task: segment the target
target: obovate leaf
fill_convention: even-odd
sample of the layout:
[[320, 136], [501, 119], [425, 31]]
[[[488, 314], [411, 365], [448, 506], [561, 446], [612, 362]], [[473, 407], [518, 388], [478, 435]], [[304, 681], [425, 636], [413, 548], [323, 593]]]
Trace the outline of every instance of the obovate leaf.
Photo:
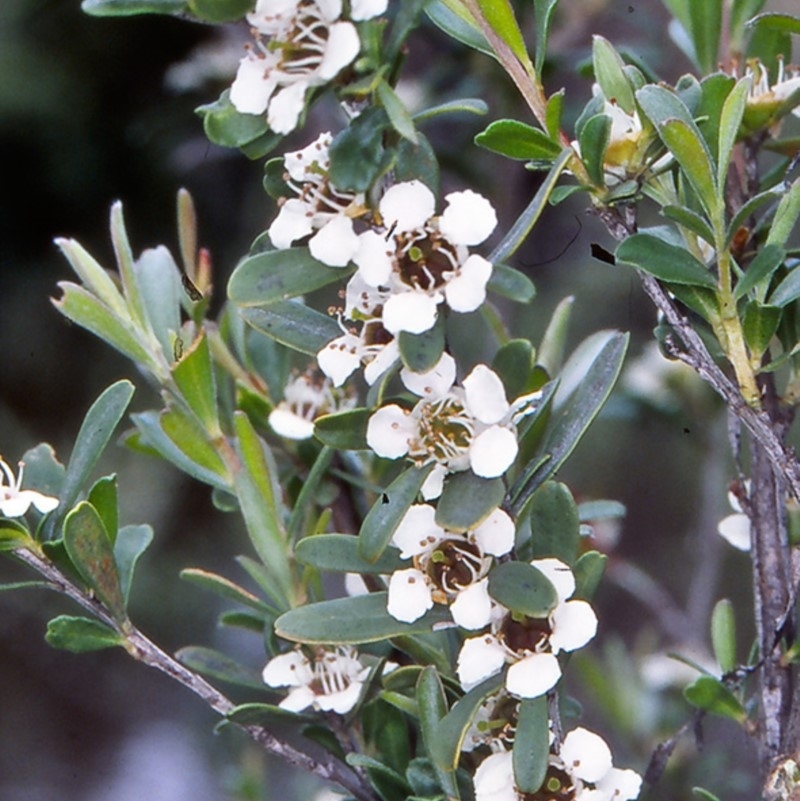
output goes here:
[[532, 534], [532, 558], [554, 557], [571, 566], [575, 562], [580, 536], [580, 525], [578, 511], [569, 489], [565, 484], [556, 482], [547, 482], [532, 496], [529, 506], [530, 527]]
[[188, 7], [186, 0], [82, 0], [81, 9], [89, 15], [101, 17], [110, 16], [130, 16], [142, 14], [176, 14], [186, 12]]
[[454, 39], [470, 47], [491, 57], [496, 58], [494, 51], [471, 16], [461, 4], [439, 0], [435, 0], [425, 6], [425, 11], [430, 20], [443, 31]]
[[541, 75], [546, 56], [547, 44], [551, 18], [557, 4], [558, 0], [534, 0], [535, 16], [535, 66], [536, 74]]
[[602, 90], [604, 97], [609, 101], [615, 101], [626, 114], [632, 115], [636, 108], [635, 100], [632, 87], [624, 71], [625, 65], [622, 58], [610, 42], [602, 36], [594, 35], [593, 40], [592, 56], [595, 78]]
[[124, 646], [125, 639], [112, 628], [99, 621], [85, 617], [61, 615], [49, 621], [44, 639], [53, 647], [77, 653], [89, 652], [117, 646]]
[[114, 556], [119, 575], [121, 591], [126, 605], [127, 605], [135, 569], [140, 557], [153, 540], [153, 530], [149, 525], [145, 524], [127, 525], [119, 529], [114, 546]]
[[619, 245], [615, 254], [618, 262], [631, 265], [663, 281], [676, 284], [683, 284], [712, 288], [716, 288], [716, 280], [707, 268], [684, 248], [667, 242], [653, 234], [639, 233], [628, 238]]
[[721, 599], [714, 607], [711, 620], [711, 635], [714, 654], [719, 664], [723, 674], [728, 673], [736, 668], [736, 623], [733, 605], [729, 599]]
[[523, 562], [506, 562], [495, 567], [489, 574], [489, 593], [493, 599], [510, 610], [529, 617], [539, 618], [546, 617], [556, 606], [558, 599], [555, 589], [547, 577], [533, 565]]
[[413, 623], [402, 623], [391, 616], [386, 609], [388, 593], [380, 592], [311, 604], [293, 609], [280, 616], [275, 623], [275, 631], [277, 635], [289, 640], [310, 644], [359, 644], [380, 641], [397, 637], [430, 632], [434, 626], [450, 619], [449, 611], [446, 606], [436, 605], [422, 617]]
[[215, 650], [200, 646], [188, 646], [179, 650], [175, 655], [180, 662], [189, 668], [211, 678], [221, 680], [236, 685], [263, 691], [267, 689], [258, 672], [248, 667], [241, 665], [229, 657]]
[[216, 383], [211, 354], [207, 338], [204, 332], [184, 352], [180, 359], [172, 368], [172, 375], [184, 400], [206, 430], [213, 436], [220, 435], [220, 430], [217, 406]]
[[514, 301], [522, 303], [529, 303], [536, 295], [536, 288], [530, 278], [520, 271], [505, 264], [495, 264], [486, 287], [488, 291]]
[[376, 561], [368, 561], [360, 553], [358, 537], [348, 534], [321, 534], [304, 538], [298, 542], [295, 548], [295, 558], [300, 562], [324, 571], [381, 574], [388, 574], [407, 566], [407, 562], [401, 559], [396, 548], [387, 547]]
[[370, 409], [358, 408], [322, 416], [314, 420], [314, 432], [316, 437], [327, 446], [339, 450], [363, 450], [367, 448], [366, 434], [369, 418], [372, 413]]
[[562, 149], [560, 144], [552, 140], [548, 134], [523, 122], [511, 119], [506, 119], [493, 122], [482, 132], [475, 136], [474, 140], [475, 144], [486, 149], [513, 159], [524, 160], [553, 160], [559, 155]]
[[548, 701], [544, 695], [534, 699], [524, 699], [519, 703], [517, 724], [514, 739], [513, 760], [514, 782], [519, 792], [527, 794], [537, 793], [543, 782], [549, 766], [550, 736]]
[[445, 347], [445, 316], [440, 314], [431, 328], [421, 334], [412, 334], [403, 330], [398, 337], [398, 345], [401, 359], [405, 367], [414, 372], [423, 373], [432, 369], [440, 359]]
[[684, 696], [691, 705], [717, 715], [735, 720], [742, 723], [747, 719], [747, 714], [736, 696], [719, 680], [711, 676], [700, 676], [694, 683], [685, 688]]
[[228, 284], [228, 297], [239, 306], [261, 306], [303, 295], [347, 278], [353, 270], [330, 267], [313, 258], [307, 247], [294, 247], [282, 250], [269, 251], [248, 257], [237, 266]]
[[436, 518], [437, 524], [450, 531], [457, 532], [464, 532], [474, 529], [494, 511], [502, 502], [505, 490], [504, 484], [501, 478], [485, 479], [475, 475], [470, 469], [448, 477], [437, 505]]
[[281, 301], [262, 308], [242, 308], [239, 313], [250, 326], [280, 343], [299, 352], [314, 356], [329, 342], [343, 334], [342, 330], [333, 318], [295, 301]]
[[202, 20], [217, 23], [234, 21], [244, 16], [247, 12], [252, 10], [253, 5], [252, 0], [189, 0], [190, 10]]
[[768, 280], [783, 262], [786, 257], [786, 252], [782, 247], [772, 244], [761, 248], [754, 259], [748, 266], [744, 275], [735, 286], [734, 297], [738, 300], [745, 296], [749, 291], [763, 282], [764, 286], [764, 292], [759, 292], [759, 296], [765, 294]]
[[[422, 736], [427, 752], [432, 755], [437, 747], [439, 736], [438, 728], [441, 721], [447, 712], [447, 706], [444, 688], [438, 673], [434, 667], [428, 666], [421, 671], [416, 687], [416, 698]], [[458, 798], [458, 791], [453, 770], [445, 770], [433, 761], [431, 765], [440, 784], [450, 797]]]

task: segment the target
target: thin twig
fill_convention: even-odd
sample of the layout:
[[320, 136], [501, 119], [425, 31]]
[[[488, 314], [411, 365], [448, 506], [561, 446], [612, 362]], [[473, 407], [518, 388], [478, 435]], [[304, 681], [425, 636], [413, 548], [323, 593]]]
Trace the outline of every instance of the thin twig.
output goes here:
[[[156, 645], [128, 621], [121, 623], [110, 614], [104, 605], [75, 585], [47, 558], [30, 550], [21, 549], [14, 552], [15, 556], [46, 578], [57, 591], [71, 599], [124, 637], [126, 650], [136, 660], [163, 673], [190, 690], [221, 716], [226, 717], [235, 709], [234, 703], [199, 675], [190, 670]], [[377, 797], [369, 786], [349, 767], [325, 753], [312, 756], [283, 741], [261, 726], [236, 724], [266, 751], [325, 780], [340, 785], [358, 801], [377, 801]]]

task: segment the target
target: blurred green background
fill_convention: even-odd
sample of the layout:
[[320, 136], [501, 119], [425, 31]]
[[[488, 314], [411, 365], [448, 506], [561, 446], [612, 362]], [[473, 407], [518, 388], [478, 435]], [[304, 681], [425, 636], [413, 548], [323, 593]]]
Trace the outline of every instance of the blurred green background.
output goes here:
[[[207, 143], [194, 107], [215, 98], [233, 74], [246, 29], [238, 26], [223, 36], [208, 27], [165, 18], [94, 19], [81, 14], [78, 0], [2, 0], [0, 21], [0, 453], [11, 465], [33, 444], [49, 440], [64, 461], [84, 411], [106, 385], [133, 372], [129, 364], [81, 330], [68, 325], [49, 304], [59, 280], [72, 278], [51, 240], [56, 236], [75, 237], [104, 264], [113, 262], [106, 226], [110, 204], [121, 198], [135, 250], [164, 243], [176, 252], [174, 194], [182, 185], [194, 193], [202, 243], [211, 250], [218, 303], [229, 272], [275, 211], [260, 185], [260, 166]], [[726, 444], [724, 409], [689, 377], [675, 373], [653, 391], [619, 390], [561, 475], [578, 499], [615, 498], [629, 509], [622, 526], [597, 526], [597, 536], [611, 557], [609, 575], [597, 598], [602, 629], [593, 646], [576, 658], [568, 688], [583, 704], [585, 720], [613, 743], [616, 763], [644, 771], [653, 748], [690, 718], [690, 710], [673, 684], [677, 663], [663, 656], [671, 649], [702, 662], [709, 659], [707, 620], [713, 602], [729, 595], [737, 608], [743, 659], [751, 637], [748, 559], [719, 540], [714, 526], [728, 511], [724, 493], [732, 472]], [[114, 651], [78, 656], [50, 650], [42, 638], [48, 615], [75, 611], [56, 595], [0, 592], [0, 801], [157, 801], [308, 798], [316, 784], [269, 762], [231, 733], [213, 737], [214, 717], [187, 693]], [[216, 630], [214, 603], [176, 576], [181, 567], [196, 566], [232, 573], [231, 557], [248, 549], [238, 522], [214, 510], [207, 490], [156, 461], [113, 447], [101, 468], [119, 473], [123, 522], [152, 522], [157, 536], [134, 585], [134, 620], [168, 650], [196, 642], [239, 651], [239, 658], [259, 669], [264, 656], [257, 638], [238, 638]], [[598, 221], [578, 201], [550, 209], [514, 261], [535, 281], [539, 295], [529, 308], [502, 307], [516, 332], [537, 341], [556, 303], [574, 294], [570, 345], [602, 327], [632, 331], [631, 363], [647, 348], [656, 316], [632, 272], [591, 259], [590, 243], [613, 247]], [[538, 177], [517, 164], [472, 148], [471, 139], [487, 122], [505, 115], [528, 119], [499, 67], [424, 28], [413, 38], [404, 93], [422, 105], [461, 96], [489, 98], [490, 118], [458, 117], [425, 129], [441, 156], [445, 190], [471, 186], [494, 200], [505, 230], [536, 190]], [[574, 119], [591, 90], [575, 69], [590, 58], [591, 34], [600, 33], [644, 60], [669, 83], [691, 67], [667, 36], [667, 17], [660, 0], [562, 0], [554, 22], [546, 88], [567, 87], [568, 117]], [[755, 762], [744, 733], [731, 723], [705, 721], [702, 752], [688, 736], [649, 799], [686, 799], [693, 784], [703, 784], [726, 801], [753, 799]], [[301, 146], [330, 123], [330, 108], [312, 114], [308, 135], [290, 138], [286, 147]], [[135, 408], [157, 405], [153, 391], [139, 380]], [[0, 561], [0, 582], [22, 577], [20, 566]]]

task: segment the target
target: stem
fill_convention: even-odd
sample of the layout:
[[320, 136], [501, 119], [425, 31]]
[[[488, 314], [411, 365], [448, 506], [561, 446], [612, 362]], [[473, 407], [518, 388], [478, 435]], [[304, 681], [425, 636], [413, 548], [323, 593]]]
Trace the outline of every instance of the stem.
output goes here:
[[[221, 716], [225, 717], [235, 709], [235, 704], [198, 674], [194, 673], [157, 646], [128, 621], [123, 625], [113, 618], [104, 605], [75, 585], [51, 562], [42, 554], [29, 550], [19, 549], [13, 554], [48, 580], [54, 589], [71, 599], [104, 623], [117, 631], [126, 641], [125, 648], [134, 659], [163, 673], [188, 689]], [[377, 801], [377, 797], [369, 786], [349, 767], [323, 752], [318, 755], [312, 756], [281, 740], [261, 726], [236, 724], [267, 752], [326, 780], [340, 785], [358, 801]]]

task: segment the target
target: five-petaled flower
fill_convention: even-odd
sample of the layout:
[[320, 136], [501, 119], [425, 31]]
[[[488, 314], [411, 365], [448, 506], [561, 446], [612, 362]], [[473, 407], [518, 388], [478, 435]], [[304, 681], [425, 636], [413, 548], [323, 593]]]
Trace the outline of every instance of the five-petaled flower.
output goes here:
[[[449, 471], [460, 471], [469, 468], [480, 477], [493, 478], [503, 475], [515, 460], [518, 450], [516, 423], [533, 409], [539, 393], [522, 396], [509, 404], [501, 379], [486, 365], [478, 364], [463, 381], [463, 386], [454, 386], [455, 363], [446, 352], [429, 372], [420, 374], [405, 370], [401, 375], [406, 387], [421, 398], [410, 412], [395, 403], [379, 408], [370, 418], [367, 431], [367, 443], [378, 456], [391, 459], [407, 456], [419, 464], [437, 463]], [[435, 497], [428, 492], [426, 498]]]
[[512, 519], [501, 509], [496, 509], [471, 531], [460, 533], [447, 531], [435, 522], [435, 508], [426, 504], [417, 504], [410, 507], [393, 534], [392, 543], [400, 549], [402, 558], [413, 560], [413, 567], [395, 571], [389, 581], [387, 609], [392, 616], [403, 622], [413, 622], [423, 615], [435, 603], [450, 604], [451, 615], [458, 625], [471, 630], [482, 629], [491, 622], [492, 603], [488, 593], [488, 574], [495, 557], [509, 553], [514, 544], [515, 525]]
[[58, 499], [33, 490], [21, 490], [24, 466], [23, 462], [19, 462], [19, 471], [17, 478], [8, 464], [0, 457], [0, 514], [9, 518], [21, 517], [26, 514], [32, 504], [42, 515], [52, 511], [60, 504]]
[[[297, 126], [309, 89], [328, 83], [355, 60], [361, 46], [358, 32], [352, 21], [342, 19], [342, 0], [258, 0], [254, 11], [246, 15], [256, 41], [240, 63], [230, 94], [231, 103], [241, 113], [259, 115], [266, 112], [269, 128], [280, 134], [290, 133]], [[386, 0], [363, 0], [353, 4], [351, 19], [362, 20], [381, 14], [386, 8]]]
[[361, 663], [353, 646], [340, 646], [330, 649], [319, 647], [315, 650], [314, 656], [310, 658], [299, 648], [276, 656], [267, 663], [262, 674], [264, 682], [271, 687], [291, 687], [288, 696], [280, 702], [279, 707], [297, 712], [312, 706], [315, 710], [328, 711], [345, 714], [353, 708], [359, 699], [364, 683], [371, 669]]
[[506, 664], [510, 664], [505, 679], [506, 690], [517, 698], [537, 698], [555, 686], [561, 676], [561, 669], [556, 656], [560, 651], [571, 652], [583, 647], [594, 637], [597, 627], [597, 618], [592, 608], [585, 600], [570, 599], [576, 588], [574, 574], [566, 564], [555, 558], [545, 558], [531, 562], [553, 585], [557, 598], [557, 604], [546, 617], [536, 618], [507, 613], [493, 617], [490, 633], [467, 639], [462, 646], [458, 659], [457, 673], [462, 686], [466, 691], [503, 669]]
[[[601, 736], [582, 727], [578, 727], [567, 734], [560, 746], [550, 754], [548, 768], [541, 788], [542, 798], [563, 799], [567, 801], [633, 801], [640, 794], [642, 779], [638, 773], [630, 769], [621, 769], [613, 767], [612, 756], [608, 746]], [[487, 757], [478, 767], [473, 778], [476, 801], [521, 801], [525, 796], [517, 789], [514, 779], [512, 750], [500, 750]]]

